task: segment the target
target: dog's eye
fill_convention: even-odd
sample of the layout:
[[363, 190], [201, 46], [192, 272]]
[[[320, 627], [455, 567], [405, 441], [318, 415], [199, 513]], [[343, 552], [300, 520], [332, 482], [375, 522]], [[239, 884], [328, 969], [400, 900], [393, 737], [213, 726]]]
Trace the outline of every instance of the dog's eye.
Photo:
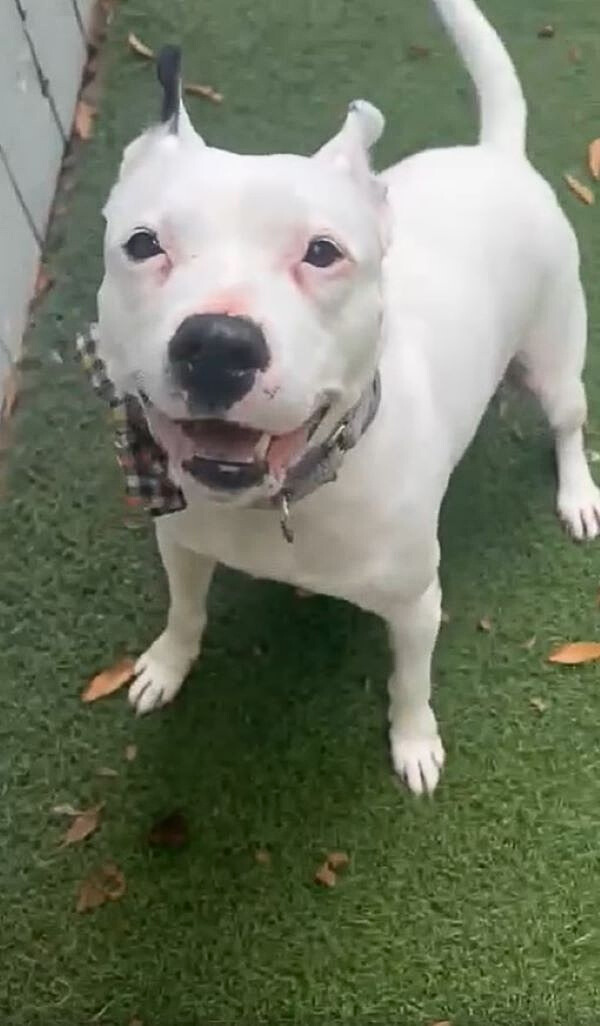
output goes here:
[[318, 268], [326, 268], [338, 261], [344, 258], [344, 254], [337, 245], [337, 244], [330, 239], [325, 237], [316, 237], [311, 240], [302, 261]]
[[155, 233], [148, 229], [138, 229], [133, 233], [125, 244], [124, 249], [127, 255], [131, 260], [139, 262], [144, 261], [164, 252]]

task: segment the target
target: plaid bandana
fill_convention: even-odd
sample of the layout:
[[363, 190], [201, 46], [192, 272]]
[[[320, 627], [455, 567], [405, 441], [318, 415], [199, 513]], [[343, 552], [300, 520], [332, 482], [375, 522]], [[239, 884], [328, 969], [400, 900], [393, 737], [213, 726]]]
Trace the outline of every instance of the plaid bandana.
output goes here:
[[[125, 477], [126, 500], [129, 505], [145, 508], [154, 517], [183, 510], [187, 505], [183, 492], [168, 476], [168, 456], [151, 433], [140, 401], [132, 395], [119, 396], [103, 362], [97, 354], [98, 326], [92, 323], [88, 333], [79, 335], [76, 342], [78, 354], [96, 392], [109, 405], [114, 427], [114, 441], [118, 463]], [[378, 409], [381, 392], [378, 371], [358, 402], [337, 425], [325, 441], [309, 449], [294, 467], [290, 468], [280, 493], [257, 504], [262, 508], [279, 508], [282, 531], [288, 543], [294, 540], [290, 524], [289, 504], [309, 495], [322, 485], [335, 480], [345, 453], [354, 447], [370, 425]]]
[[96, 324], [92, 324], [87, 335], [80, 334], [76, 341], [77, 351], [83, 367], [88, 373], [94, 390], [109, 406], [114, 429], [114, 439], [117, 461], [125, 477], [126, 501], [128, 505], [145, 508], [153, 517], [186, 509], [186, 502], [182, 492], [168, 477], [168, 459], [166, 453], [157, 443], [150, 431], [141, 405], [138, 399], [132, 395], [118, 396], [113, 383], [108, 376], [104, 363], [97, 354], [98, 329]]

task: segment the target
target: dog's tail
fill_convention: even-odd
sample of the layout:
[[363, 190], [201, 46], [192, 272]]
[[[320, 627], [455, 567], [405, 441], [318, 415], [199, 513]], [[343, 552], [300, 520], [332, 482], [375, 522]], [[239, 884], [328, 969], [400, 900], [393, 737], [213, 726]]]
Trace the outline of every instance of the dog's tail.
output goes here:
[[507, 152], [518, 153], [525, 151], [527, 110], [525, 100], [515, 68], [499, 36], [483, 15], [473, 0], [433, 0], [443, 22], [454, 41], [477, 90], [480, 109], [480, 142], [493, 145]]

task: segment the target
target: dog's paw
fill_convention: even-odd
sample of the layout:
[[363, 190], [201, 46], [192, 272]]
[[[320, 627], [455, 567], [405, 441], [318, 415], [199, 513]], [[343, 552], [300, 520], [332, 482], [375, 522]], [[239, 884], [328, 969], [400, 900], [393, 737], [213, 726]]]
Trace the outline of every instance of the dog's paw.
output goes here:
[[438, 783], [445, 756], [443, 746], [435, 722], [432, 712], [430, 722], [426, 730], [415, 725], [404, 724], [390, 727], [390, 741], [393, 766], [396, 772], [414, 794], [419, 795], [425, 793], [432, 794]]
[[179, 690], [192, 664], [197, 656], [197, 652], [191, 652], [174, 643], [168, 632], [164, 631], [137, 661], [135, 668], [136, 677], [129, 689], [129, 701], [138, 714], [144, 714], [159, 708], [171, 702]]
[[578, 487], [564, 488], [559, 492], [558, 501], [558, 512], [570, 535], [577, 541], [592, 540], [600, 534], [600, 490], [594, 483], [591, 478], [587, 477], [582, 480]]

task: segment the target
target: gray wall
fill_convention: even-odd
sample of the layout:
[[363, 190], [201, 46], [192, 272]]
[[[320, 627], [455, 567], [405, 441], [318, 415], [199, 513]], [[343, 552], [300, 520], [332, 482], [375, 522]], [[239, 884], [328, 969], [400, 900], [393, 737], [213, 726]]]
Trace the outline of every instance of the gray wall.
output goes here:
[[18, 353], [37, 272], [45, 232], [65, 144], [69, 136], [86, 50], [85, 38], [95, 0], [0, 0], [0, 399], [8, 369]]

